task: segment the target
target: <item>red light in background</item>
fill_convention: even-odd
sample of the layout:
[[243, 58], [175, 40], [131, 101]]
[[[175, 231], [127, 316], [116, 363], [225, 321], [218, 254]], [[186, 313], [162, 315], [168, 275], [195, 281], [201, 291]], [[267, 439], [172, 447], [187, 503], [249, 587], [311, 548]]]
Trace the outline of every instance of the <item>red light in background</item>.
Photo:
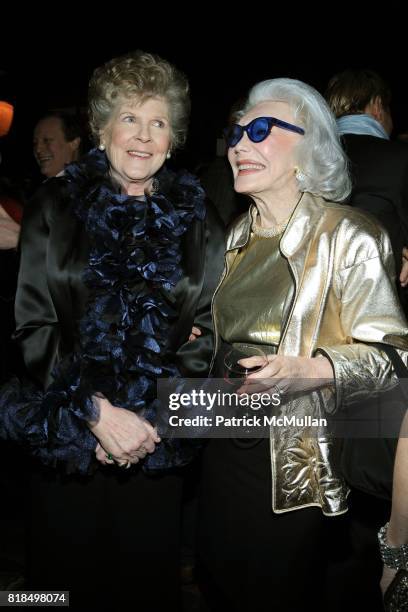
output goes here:
[[0, 137], [7, 135], [10, 129], [13, 119], [14, 109], [12, 105], [5, 101], [0, 101]]

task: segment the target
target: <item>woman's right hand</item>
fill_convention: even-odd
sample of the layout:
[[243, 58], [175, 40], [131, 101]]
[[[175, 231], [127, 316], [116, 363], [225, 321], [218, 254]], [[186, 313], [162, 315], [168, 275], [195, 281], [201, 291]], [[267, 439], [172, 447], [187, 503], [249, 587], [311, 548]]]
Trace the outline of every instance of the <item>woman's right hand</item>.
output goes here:
[[96, 451], [98, 460], [107, 463], [106, 455], [110, 454], [115, 462], [119, 464], [129, 462], [133, 464], [137, 463], [139, 459], [149, 453], [154, 452], [156, 444], [161, 441], [155, 429], [148, 421], [129, 410], [113, 406], [107, 399], [94, 396], [93, 400], [99, 408], [99, 420], [88, 425], [99, 442]]
[[[268, 363], [261, 369], [248, 375], [237, 393], [281, 393], [305, 391], [311, 391], [334, 380], [334, 374], [333, 367], [330, 361], [322, 355], [311, 357], [276, 355], [270, 354], [266, 356]], [[247, 369], [262, 365], [265, 361], [261, 357], [255, 356], [238, 360], [240, 364]]]

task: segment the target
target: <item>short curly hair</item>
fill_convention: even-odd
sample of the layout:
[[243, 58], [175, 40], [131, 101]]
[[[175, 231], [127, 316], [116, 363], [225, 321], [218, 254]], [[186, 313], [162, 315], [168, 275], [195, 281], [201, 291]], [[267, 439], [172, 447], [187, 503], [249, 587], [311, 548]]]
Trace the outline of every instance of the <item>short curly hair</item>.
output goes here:
[[101, 132], [107, 125], [118, 102], [136, 97], [142, 102], [153, 97], [163, 97], [168, 104], [170, 115], [171, 143], [172, 150], [182, 146], [186, 141], [190, 109], [189, 84], [184, 74], [167, 61], [156, 55], [138, 50], [113, 59], [95, 69], [89, 83], [89, 123], [95, 142], [99, 142]]

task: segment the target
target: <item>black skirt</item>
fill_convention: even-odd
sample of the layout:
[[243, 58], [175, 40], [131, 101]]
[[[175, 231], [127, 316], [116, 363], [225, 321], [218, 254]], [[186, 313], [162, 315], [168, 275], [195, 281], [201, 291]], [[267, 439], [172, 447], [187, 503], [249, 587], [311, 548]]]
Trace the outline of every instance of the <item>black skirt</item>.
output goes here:
[[276, 515], [272, 510], [271, 464], [269, 445], [269, 439], [258, 440], [246, 448], [239, 447], [233, 440], [217, 439], [208, 442], [203, 459], [203, 471], [199, 504], [198, 551], [200, 559], [202, 586], [210, 601], [212, 610], [264, 610], [268, 608], [282, 612], [286, 610], [306, 609], [308, 602], [314, 610], [324, 609], [324, 571], [325, 561], [323, 550], [324, 516], [319, 508], [307, 508]]
[[78, 609], [135, 609], [140, 605], [162, 605], [177, 610], [179, 606], [179, 553], [180, 515], [182, 484], [180, 474], [175, 472], [149, 477], [137, 466], [124, 471], [114, 465], [99, 469], [93, 477], [65, 476], [41, 467], [33, 475], [31, 481], [31, 511], [29, 515], [28, 560], [27, 576], [29, 589], [56, 589], [70, 591], [71, 608]]

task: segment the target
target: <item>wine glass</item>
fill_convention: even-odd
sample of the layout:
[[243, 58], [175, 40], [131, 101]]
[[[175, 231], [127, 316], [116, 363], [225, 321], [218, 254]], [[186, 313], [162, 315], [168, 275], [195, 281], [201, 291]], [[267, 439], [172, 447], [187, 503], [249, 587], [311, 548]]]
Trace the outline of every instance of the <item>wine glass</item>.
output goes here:
[[[228, 384], [232, 385], [235, 392], [244, 385], [246, 379], [249, 374], [260, 371], [266, 366], [268, 362], [267, 357], [261, 348], [251, 345], [241, 344], [232, 348], [225, 354], [224, 361], [224, 379]], [[238, 446], [245, 448], [254, 445], [254, 440], [250, 438], [253, 431], [250, 426], [244, 426], [239, 429], [246, 438], [237, 438], [233, 436], [232, 441]], [[251, 357], [258, 357], [258, 363], [251, 367], [246, 367], [239, 362], [242, 360]], [[239, 406], [238, 408], [240, 417], [247, 417], [251, 416], [251, 408], [247, 406], [245, 407]], [[259, 442], [259, 440], [255, 440], [255, 444]]]
[[[247, 376], [252, 373], [260, 371], [267, 365], [268, 361], [266, 355], [261, 348], [254, 346], [245, 344], [241, 344], [232, 348], [225, 354], [224, 361], [224, 380], [238, 389], [244, 383]], [[241, 364], [240, 361], [250, 357], [259, 357], [259, 363], [251, 367], [246, 367]]]

